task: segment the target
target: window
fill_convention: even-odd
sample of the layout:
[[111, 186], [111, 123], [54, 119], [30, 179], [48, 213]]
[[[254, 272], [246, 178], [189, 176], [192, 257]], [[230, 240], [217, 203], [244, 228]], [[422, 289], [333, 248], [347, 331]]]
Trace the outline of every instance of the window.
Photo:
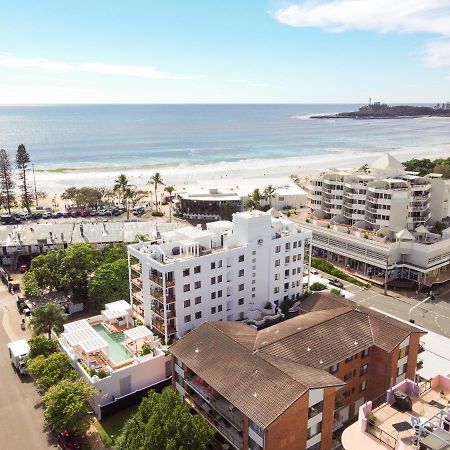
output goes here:
[[238, 273], [239, 278], [240, 277], [244, 276], [244, 269], [240, 269]]
[[310, 419], [321, 413], [323, 410], [323, 401], [321, 401], [317, 403], [308, 408], [308, 419]]
[[190, 275], [190, 269], [188, 268], [186, 269], [184, 269], [183, 272], [183, 276], [185, 277]]
[[302, 246], [302, 241], [298, 241], [298, 248], [301, 248]]
[[285, 249], [286, 251], [290, 249], [290, 244], [288, 241], [285, 245]]
[[293, 242], [293, 247], [294, 249], [297, 248], [297, 241]]
[[222, 305], [218, 305], [218, 312], [222, 312], [223, 306]]
[[289, 264], [290, 260], [290, 258], [291, 257], [287, 256], [285, 258], [285, 264]]
[[360, 384], [359, 388], [359, 392], [361, 392], [365, 391], [366, 387], [366, 380], [363, 380]]
[[281, 246], [277, 245], [275, 249], [275, 252], [278, 253], [281, 251]]
[[240, 298], [238, 301], [238, 305], [243, 305], [244, 303], [244, 298]]
[[216, 297], [216, 292], [212, 292], [211, 295], [211, 300], [214, 300]]
[[218, 268], [221, 268], [223, 263], [222, 264], [222, 260], [219, 260], [218, 263]]
[[352, 372], [347, 372], [344, 376], [344, 381], [347, 381], [352, 378]]
[[216, 307], [211, 307], [211, 314], [215, 314], [216, 312]]
[[255, 287], [252, 287], [252, 292], [255, 292]]
[[239, 292], [240, 291], [243, 291], [244, 289], [244, 284], [240, 284], [238, 287]]
[[347, 363], [352, 361], [353, 360], [353, 356], [351, 356], [345, 359], [346, 364]]
[[407, 363], [404, 364], [399, 367], [398, 366], [397, 372], [397, 376], [399, 376], [405, 373], [406, 373], [407, 367]]
[[297, 260], [297, 255], [293, 255], [293, 262], [296, 262]]
[[196, 281], [194, 284], [195, 289], [197, 289], [201, 288], [201, 281]]
[[350, 390], [346, 390], [348, 391], [343, 392], [343, 394], [342, 394], [344, 398], [348, 398], [351, 394], [350, 395]]
[[190, 284], [187, 284], [183, 286], [183, 291], [185, 292], [189, 292], [190, 290]]
[[313, 425], [309, 428], [308, 429], [307, 434], [307, 438], [308, 440], [317, 435], [321, 432], [321, 428], [322, 422], [318, 422], [318, 423]]
[[361, 358], [364, 358], [368, 356], [369, 354], [369, 349], [366, 349], [362, 351], [361, 354]]
[[217, 293], [218, 298], [221, 298], [222, 296], [222, 290], [219, 290]]
[[274, 277], [275, 281], [276, 281], [280, 279], [280, 274], [278, 273], [277, 274], [276, 273]]
[[275, 287], [274, 290], [274, 294], [278, 294], [279, 292], [279, 287]]
[[195, 319], [201, 319], [202, 317], [202, 312], [200, 311], [198, 312], [196, 312], [195, 315]]
[[366, 364], [360, 367], [360, 376], [364, 375], [368, 373], [368, 365]]
[[401, 348], [399, 352], [399, 358], [397, 359], [401, 359], [408, 355], [409, 347], [410, 346], [406, 346], [402, 348]]
[[216, 268], [216, 263], [215, 262], [211, 262], [211, 268], [212, 270]]
[[184, 323], [187, 323], [191, 321], [191, 315], [188, 315], [184, 316]]
[[240, 255], [238, 261], [240, 262], [244, 262], [244, 255]]
[[216, 277], [212, 277], [211, 280], [211, 285], [214, 285], [216, 282]]
[[201, 296], [197, 296], [199, 297], [195, 297], [195, 303], [196, 305], [201, 303]]
[[194, 273], [197, 274], [201, 272], [201, 266], [195, 266], [194, 269]]
[[222, 282], [223, 278], [222, 274], [221, 276], [220, 274], [217, 278], [217, 281], [218, 283]]
[[191, 303], [189, 298], [188, 300], [185, 300], [184, 303], [184, 307], [186, 308], [190, 307]]
[[338, 373], [339, 368], [339, 364], [338, 363], [334, 364], [334, 365], [330, 367], [329, 372], [332, 374], [336, 373], [337, 371]]

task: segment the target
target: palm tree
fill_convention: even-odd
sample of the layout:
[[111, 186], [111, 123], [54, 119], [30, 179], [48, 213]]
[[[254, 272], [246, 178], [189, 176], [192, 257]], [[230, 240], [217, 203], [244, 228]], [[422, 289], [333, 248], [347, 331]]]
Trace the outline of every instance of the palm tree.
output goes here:
[[153, 185], [154, 187], [155, 197], [156, 211], [159, 211], [158, 201], [157, 192], [158, 187], [161, 183], [162, 186], [164, 184], [160, 173], [158, 172], [156, 172], [150, 179], [149, 183]]
[[172, 195], [175, 189], [176, 188], [172, 185], [168, 185], [170, 186], [166, 186], [164, 190], [169, 193], [169, 222], [171, 222], [172, 214]]
[[272, 205], [271, 201], [274, 197], [275, 199], [275, 193], [276, 189], [270, 184], [266, 186], [263, 191], [263, 196], [264, 200], [269, 201], [269, 206], [271, 207]]
[[51, 332], [52, 328], [61, 328], [63, 324], [67, 319], [67, 314], [65, 314], [63, 308], [59, 305], [55, 303], [48, 303], [43, 307], [38, 307], [34, 309], [31, 314], [30, 324], [33, 329], [33, 333], [36, 335], [46, 332], [48, 333], [48, 338], [51, 339]]
[[260, 207], [260, 203], [263, 198], [259, 189], [260, 188], [255, 188], [248, 196], [247, 207], [251, 209], [259, 209]]
[[129, 219], [130, 211], [130, 203], [132, 203], [136, 193], [131, 187], [132, 186], [128, 186], [125, 190], [123, 194], [123, 199], [127, 214], [127, 220]]
[[128, 177], [124, 174], [120, 174], [116, 179], [114, 182], [113, 191], [119, 195], [119, 200], [123, 205], [124, 208], [126, 208], [126, 201], [127, 203], [126, 192], [129, 187], [130, 187]]

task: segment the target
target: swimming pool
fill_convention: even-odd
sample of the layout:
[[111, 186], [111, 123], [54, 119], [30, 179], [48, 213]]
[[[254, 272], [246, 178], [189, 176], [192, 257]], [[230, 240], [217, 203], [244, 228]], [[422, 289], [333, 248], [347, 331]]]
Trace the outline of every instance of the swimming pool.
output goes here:
[[126, 339], [123, 333], [111, 333], [101, 324], [97, 324], [92, 327], [108, 344], [108, 351], [107, 349], [108, 356], [114, 364], [120, 364], [125, 361], [132, 358], [132, 353], [126, 348], [121, 343]]

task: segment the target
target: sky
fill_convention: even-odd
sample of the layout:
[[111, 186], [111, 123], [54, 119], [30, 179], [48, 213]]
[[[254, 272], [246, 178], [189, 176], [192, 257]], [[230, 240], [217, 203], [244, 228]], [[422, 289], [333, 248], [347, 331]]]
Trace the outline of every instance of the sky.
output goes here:
[[46, 0], [0, 0], [0, 104], [93, 103], [366, 103], [369, 99], [387, 102], [420, 102], [429, 103], [450, 101], [450, 0], [126, 0], [80, 0], [76, 1]]

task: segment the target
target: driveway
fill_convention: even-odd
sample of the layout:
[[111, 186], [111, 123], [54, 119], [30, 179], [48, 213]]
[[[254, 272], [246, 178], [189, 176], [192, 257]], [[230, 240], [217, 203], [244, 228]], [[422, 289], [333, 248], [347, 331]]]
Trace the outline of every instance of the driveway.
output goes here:
[[1, 375], [0, 390], [0, 448], [7, 450], [45, 450], [59, 448], [56, 444], [52, 442], [52, 435], [46, 432], [43, 412], [40, 405], [41, 401], [34, 384], [29, 377], [20, 377], [11, 366], [7, 346], [7, 342], [29, 336], [29, 330], [23, 332], [20, 328], [20, 318], [15, 303], [15, 297], [9, 294], [3, 284], [0, 284], [0, 371]]

